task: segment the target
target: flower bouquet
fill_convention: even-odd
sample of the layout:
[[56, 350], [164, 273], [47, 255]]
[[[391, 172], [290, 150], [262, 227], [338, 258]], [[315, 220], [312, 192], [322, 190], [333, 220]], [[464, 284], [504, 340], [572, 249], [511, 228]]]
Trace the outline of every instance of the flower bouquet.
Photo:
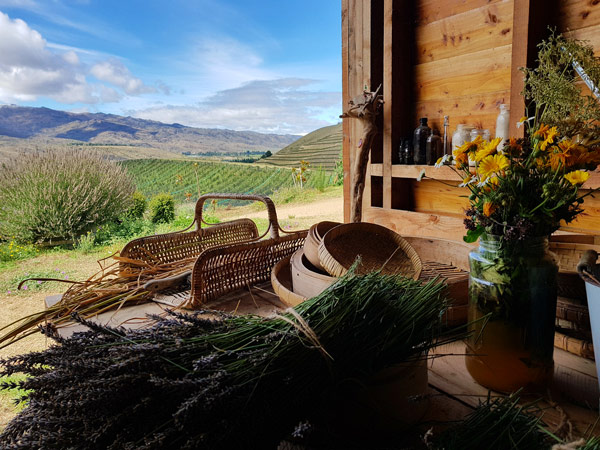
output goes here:
[[[526, 131], [524, 138], [483, 140], [479, 137], [466, 143], [438, 161], [438, 166], [455, 160], [457, 172], [464, 178], [460, 185], [469, 189], [469, 204], [464, 221], [467, 232], [464, 240], [469, 243], [480, 239], [479, 249], [470, 253], [469, 316], [471, 336], [467, 342], [466, 368], [477, 382], [491, 389], [508, 392], [523, 388], [539, 389], [544, 387], [553, 374], [553, 349], [558, 267], [554, 255], [548, 251], [548, 237], [564, 223], [572, 222], [583, 210], [584, 198], [595, 191], [580, 189], [600, 163], [600, 134], [597, 124], [600, 117], [600, 108], [596, 99], [580, 102], [569, 95], [561, 97], [560, 93], [569, 93], [576, 80], [572, 68], [576, 54], [591, 67], [595, 85], [600, 82], [600, 62], [589, 48], [580, 43], [553, 36], [540, 45], [539, 66], [536, 70], [526, 69], [525, 99], [535, 100], [534, 114], [519, 121]], [[568, 110], [564, 103], [570, 103], [572, 108], [566, 117], [559, 114]], [[469, 167], [469, 159], [475, 160], [475, 167]]]

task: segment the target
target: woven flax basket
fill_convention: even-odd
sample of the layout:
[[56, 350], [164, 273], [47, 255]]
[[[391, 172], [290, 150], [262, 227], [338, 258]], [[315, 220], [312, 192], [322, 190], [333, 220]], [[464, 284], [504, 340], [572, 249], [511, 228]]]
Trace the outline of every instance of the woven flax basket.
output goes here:
[[319, 247], [319, 257], [322, 265], [329, 274], [336, 277], [343, 276], [359, 256], [361, 261], [357, 268], [357, 273], [362, 274], [380, 270], [385, 274], [400, 274], [417, 280], [421, 274], [422, 264], [420, 257], [411, 245], [399, 235], [386, 227], [374, 224], [362, 223], [350, 223], [337, 226], [326, 233]]

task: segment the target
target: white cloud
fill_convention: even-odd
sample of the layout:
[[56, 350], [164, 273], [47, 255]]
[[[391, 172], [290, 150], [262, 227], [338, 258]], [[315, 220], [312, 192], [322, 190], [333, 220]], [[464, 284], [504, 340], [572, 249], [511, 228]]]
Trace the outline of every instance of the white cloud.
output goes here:
[[[87, 78], [88, 65], [82, 64], [76, 50], [72, 48], [48, 45], [39, 32], [30, 28], [23, 20], [13, 19], [0, 11], [0, 101], [10, 102], [15, 101], [33, 101], [40, 97], [47, 97], [62, 103], [83, 103], [90, 104], [118, 101], [124, 96], [114, 88], [100, 83], [90, 83]], [[123, 90], [127, 95], [137, 95], [149, 92], [155, 92], [156, 88], [145, 85], [142, 80], [136, 77], [118, 60], [112, 59], [96, 63], [92, 68], [92, 73], [98, 80], [103, 81]]]
[[103, 61], [95, 65], [91, 68], [90, 73], [99, 80], [108, 82], [123, 89], [127, 94], [134, 95], [145, 93], [155, 92], [157, 90], [150, 86], [146, 86], [141, 79], [133, 76], [127, 67], [126, 67], [119, 61], [114, 59], [107, 61]]
[[138, 111], [127, 112], [136, 117], [171, 123], [177, 122], [185, 125], [206, 128], [227, 128], [237, 130], [252, 130], [257, 132], [291, 134], [304, 134], [320, 127], [336, 123], [341, 112], [341, 92], [322, 92], [309, 90], [306, 88], [316, 82], [312, 79], [286, 78], [274, 80], [255, 80], [233, 89], [229, 89], [218, 92], [196, 106], [184, 106], [168, 105], [153, 107]]

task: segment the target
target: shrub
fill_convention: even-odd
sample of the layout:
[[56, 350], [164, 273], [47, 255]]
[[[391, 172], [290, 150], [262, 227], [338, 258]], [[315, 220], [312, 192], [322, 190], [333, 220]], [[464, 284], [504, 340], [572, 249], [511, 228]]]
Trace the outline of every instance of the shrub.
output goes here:
[[13, 236], [17, 241], [35, 243], [47, 241], [75, 240], [78, 236], [98, 225], [115, 219], [124, 209], [129, 207], [134, 186], [129, 176], [121, 167], [103, 158], [96, 152], [72, 148], [66, 149], [50, 149], [21, 155], [13, 160], [3, 163], [0, 172], [0, 235]]
[[169, 194], [163, 193], [153, 197], [149, 205], [151, 216], [151, 221], [154, 223], [169, 223], [173, 221], [175, 217], [175, 205], [173, 197]]
[[94, 246], [104, 245], [122, 241], [127, 241], [139, 237], [149, 235], [155, 232], [154, 225], [146, 220], [140, 219], [125, 219], [125, 220], [113, 222], [102, 226], [97, 229], [94, 236]]
[[313, 173], [312, 177], [312, 183], [315, 188], [316, 189], [321, 192], [324, 192], [326, 188], [330, 185], [330, 177], [320, 165], [319, 168]]
[[138, 219], [142, 218], [147, 208], [147, 201], [144, 195], [141, 192], [137, 191], [132, 194], [132, 206], [124, 212], [124, 217], [127, 219]]

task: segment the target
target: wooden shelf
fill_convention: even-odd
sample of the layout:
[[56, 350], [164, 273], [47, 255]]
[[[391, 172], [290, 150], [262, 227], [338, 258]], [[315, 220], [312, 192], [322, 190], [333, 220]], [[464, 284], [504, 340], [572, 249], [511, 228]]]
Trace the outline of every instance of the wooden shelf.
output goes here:
[[[455, 181], [462, 181], [461, 175], [457, 173], [450, 166], [445, 166], [438, 168], [427, 165], [392, 165], [391, 176], [397, 178], [417, 179], [423, 169], [425, 170], [425, 176], [432, 179]], [[587, 182], [583, 185], [583, 189], [595, 189], [600, 188], [600, 171], [596, 170], [589, 175], [591, 175]], [[373, 176], [383, 176], [383, 164], [370, 164], [370, 174]]]
[[[456, 181], [461, 181], [462, 177], [458, 174], [449, 166], [445, 166], [438, 168], [427, 165], [391, 165], [391, 177], [398, 178], [417, 179], [423, 169], [425, 170], [425, 176], [434, 179]], [[383, 164], [370, 164], [370, 174], [373, 176], [383, 176]]]

